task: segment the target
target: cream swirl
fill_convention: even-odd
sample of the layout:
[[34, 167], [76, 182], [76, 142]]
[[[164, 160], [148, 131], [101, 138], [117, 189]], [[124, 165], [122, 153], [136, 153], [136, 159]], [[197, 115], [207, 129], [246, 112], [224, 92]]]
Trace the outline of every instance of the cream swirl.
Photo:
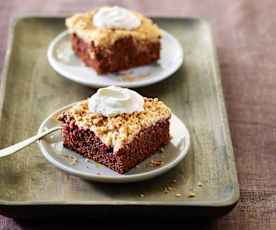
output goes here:
[[141, 22], [141, 21], [135, 14], [128, 10], [127, 9], [116, 6], [112, 7], [103, 7], [99, 9], [96, 13], [93, 18], [93, 23], [96, 27], [103, 28], [112, 28], [125, 29], [129, 30], [134, 29], [140, 26]]
[[101, 114], [105, 116], [109, 117], [124, 113], [128, 113], [139, 112], [144, 111], [144, 99], [141, 95], [134, 91], [129, 89], [113, 86], [109, 86], [109, 87], [98, 89], [98, 91], [88, 99], [89, 111]]

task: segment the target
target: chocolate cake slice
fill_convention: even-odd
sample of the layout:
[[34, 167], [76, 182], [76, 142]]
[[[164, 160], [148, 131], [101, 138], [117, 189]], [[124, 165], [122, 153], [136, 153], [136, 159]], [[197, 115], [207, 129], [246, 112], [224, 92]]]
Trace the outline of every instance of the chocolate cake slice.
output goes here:
[[157, 99], [144, 98], [144, 111], [127, 114], [125, 113], [110, 117], [103, 116], [97, 113], [89, 112], [88, 105], [88, 100], [85, 100], [59, 115], [58, 120], [63, 122], [63, 128], [64, 146], [82, 155], [87, 158], [94, 160], [108, 167], [121, 174], [126, 172], [132, 168], [159, 149], [162, 146], [168, 143], [170, 139], [169, 129], [171, 113], [168, 107], [162, 102]]
[[[66, 19], [66, 25], [71, 35], [72, 47], [76, 55], [87, 65], [95, 69], [97, 73], [101, 74], [110, 73], [152, 63], [156, 61], [160, 58], [160, 54], [161, 44], [160, 45], [161, 32], [157, 26], [152, 21], [152, 20], [136, 12], [129, 12], [132, 14], [139, 20], [140, 24], [133, 28], [120, 28], [120, 25], [117, 25], [120, 18], [122, 27], [124, 27], [128, 20], [123, 18], [124, 14], [126, 10], [118, 7], [102, 7], [89, 12], [75, 15]], [[101, 27], [94, 24], [95, 22], [94, 17], [97, 17], [98, 10], [113, 9], [117, 12], [110, 11], [110, 18], [104, 19], [110, 21], [111, 26], [103, 26]], [[117, 16], [121, 12], [122, 15]], [[108, 21], [104, 23], [108, 24]]]

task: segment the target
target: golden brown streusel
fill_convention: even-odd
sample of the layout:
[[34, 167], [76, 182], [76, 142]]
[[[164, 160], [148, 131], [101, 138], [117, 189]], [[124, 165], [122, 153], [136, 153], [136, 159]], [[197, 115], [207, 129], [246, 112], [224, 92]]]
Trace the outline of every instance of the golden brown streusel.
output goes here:
[[196, 196], [195, 192], [190, 191], [187, 196], [190, 198], [192, 198]]
[[181, 197], [183, 195], [180, 193], [176, 193], [175, 196], [177, 197]]
[[158, 167], [162, 165], [163, 163], [163, 161], [161, 160], [151, 160], [150, 165], [154, 167]]
[[93, 25], [93, 18], [98, 9], [93, 10], [85, 13], [76, 14], [66, 19], [66, 25], [71, 33], [76, 33], [78, 37], [82, 39], [87, 42], [93, 41], [95, 45], [108, 46], [112, 44], [117, 40], [124, 37], [128, 36], [132, 36], [134, 38], [141, 40], [147, 40], [154, 41], [159, 40], [161, 36], [161, 32], [159, 28], [152, 22], [152, 20], [136, 12], [132, 12], [141, 20], [141, 25], [133, 30], [106, 28], [98, 28]]

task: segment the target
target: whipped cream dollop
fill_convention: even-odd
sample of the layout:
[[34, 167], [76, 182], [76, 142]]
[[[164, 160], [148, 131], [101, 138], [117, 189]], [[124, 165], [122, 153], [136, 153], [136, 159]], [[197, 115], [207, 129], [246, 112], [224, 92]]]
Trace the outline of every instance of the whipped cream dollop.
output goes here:
[[99, 9], [96, 13], [93, 18], [93, 23], [96, 27], [103, 28], [112, 28], [125, 29], [129, 30], [134, 29], [140, 26], [141, 22], [141, 21], [135, 14], [128, 10], [124, 8], [116, 6], [112, 7], [103, 7]]
[[124, 88], [113, 86], [109, 86], [109, 87], [98, 89], [98, 91], [88, 99], [88, 103], [89, 111], [101, 114], [104, 116], [110, 117], [124, 113], [128, 113], [139, 112], [144, 111], [144, 100], [143, 96], [132, 90]]

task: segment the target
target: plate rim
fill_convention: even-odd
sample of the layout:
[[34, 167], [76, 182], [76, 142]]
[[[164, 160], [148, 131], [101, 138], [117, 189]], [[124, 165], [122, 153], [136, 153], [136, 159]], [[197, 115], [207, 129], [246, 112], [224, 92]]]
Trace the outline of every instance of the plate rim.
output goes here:
[[[93, 83], [93, 84], [86, 82], [82, 80], [78, 80], [71, 77], [71, 74], [70, 74], [63, 70], [56, 61], [54, 57], [54, 52], [56, 44], [65, 37], [70, 35], [70, 31], [66, 30], [62, 32], [61, 32], [53, 38], [48, 46], [47, 52], [47, 56], [48, 62], [51, 67], [57, 74], [66, 79], [76, 83], [90, 87], [96, 87], [96, 88], [109, 86], [111, 84]], [[167, 78], [172, 77], [175, 72], [183, 65], [184, 57], [184, 52], [182, 47], [180, 43], [177, 38], [167, 31], [162, 29], [160, 29], [162, 33], [167, 34], [165, 35], [171, 38], [178, 47], [178, 49], [180, 53], [180, 57], [178, 62], [175, 68], [170, 68], [167, 74], [163, 74], [163, 76], [152, 80], [151, 79], [138, 81], [139, 82], [125, 82], [117, 84], [115, 82], [114, 85], [130, 88], [135, 88], [147, 86], [152, 85], [167, 79]], [[98, 77], [102, 77], [100, 76], [95, 76]]]
[[[148, 172], [145, 172], [132, 175], [108, 176], [99, 175], [95, 175], [80, 171], [67, 166], [56, 160], [51, 156], [46, 149], [43, 144], [41, 139], [37, 141], [38, 146], [43, 156], [53, 165], [57, 168], [62, 170], [70, 174], [83, 178], [93, 181], [101, 182], [106, 183], [126, 183], [142, 181], [147, 180], [165, 173], [176, 166], [178, 164], [185, 158], [188, 153], [190, 148], [191, 142], [190, 134], [184, 122], [179, 119], [176, 115], [172, 113], [172, 116], [178, 120], [183, 124], [183, 130], [185, 142], [184, 148], [178, 156], [174, 159], [164, 166], [152, 170]], [[82, 101], [78, 101], [62, 107], [50, 114], [41, 124], [38, 130], [37, 134], [41, 133], [44, 128], [46, 123], [57, 114], [71, 107], [76, 104], [80, 103]]]

